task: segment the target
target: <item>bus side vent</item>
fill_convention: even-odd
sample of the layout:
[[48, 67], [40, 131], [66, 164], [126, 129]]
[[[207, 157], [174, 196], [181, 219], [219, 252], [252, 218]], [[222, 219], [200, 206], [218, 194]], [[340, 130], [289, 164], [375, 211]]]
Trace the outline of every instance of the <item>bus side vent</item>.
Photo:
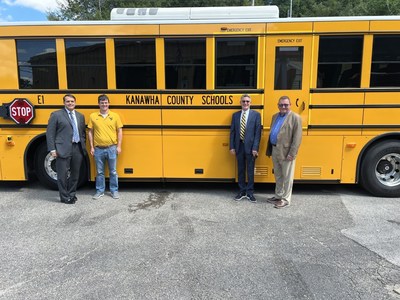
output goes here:
[[262, 167], [258, 166], [260, 167], [255, 167], [255, 174], [253, 175], [257, 176], [261, 176], [268, 177], [269, 175], [269, 170], [267, 166], [260, 166]]
[[301, 172], [301, 177], [321, 177], [321, 173], [322, 173], [321, 167], [302, 167]]
[[127, 174], [133, 174], [133, 168], [124, 168], [124, 173]]
[[204, 170], [202, 169], [196, 169], [194, 170], [195, 174], [204, 174]]

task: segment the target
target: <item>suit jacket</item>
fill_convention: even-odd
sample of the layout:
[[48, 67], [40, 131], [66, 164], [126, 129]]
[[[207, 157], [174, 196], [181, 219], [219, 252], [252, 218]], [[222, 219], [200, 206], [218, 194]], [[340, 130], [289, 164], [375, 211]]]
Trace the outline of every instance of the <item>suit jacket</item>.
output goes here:
[[[246, 154], [251, 154], [253, 149], [254, 150], [258, 151], [261, 138], [261, 117], [259, 112], [250, 109], [247, 121], [244, 142], [244, 148]], [[233, 114], [232, 119], [230, 131], [230, 149], [235, 149], [236, 153], [237, 153], [239, 149], [240, 139], [240, 126], [241, 110]]]
[[[72, 145], [73, 129], [72, 125], [71, 120], [65, 108], [61, 109], [52, 113], [48, 122], [46, 134], [48, 151], [55, 150], [57, 151], [57, 155], [63, 158], [68, 157], [72, 155]], [[83, 115], [75, 110], [75, 114], [78, 126], [80, 141], [84, 154], [86, 154], [86, 142], [85, 119]]]
[[[301, 143], [302, 135], [302, 124], [301, 117], [297, 114], [291, 111], [286, 117], [282, 125], [278, 134], [277, 141], [276, 149], [278, 152], [278, 160], [285, 160], [288, 155], [290, 155], [295, 159], [297, 154]], [[272, 145], [269, 137], [268, 144], [266, 153], [267, 157], [272, 155]], [[279, 113], [277, 113], [272, 117], [271, 126], [271, 130], [276, 119]]]

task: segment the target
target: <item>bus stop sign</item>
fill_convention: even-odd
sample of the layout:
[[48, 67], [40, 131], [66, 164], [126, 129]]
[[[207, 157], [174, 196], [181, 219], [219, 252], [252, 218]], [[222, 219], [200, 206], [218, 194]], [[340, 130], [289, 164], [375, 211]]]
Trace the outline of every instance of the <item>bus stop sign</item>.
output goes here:
[[9, 117], [17, 124], [24, 125], [29, 123], [34, 117], [34, 108], [33, 106], [27, 99], [23, 98], [17, 98], [13, 100], [9, 106]]

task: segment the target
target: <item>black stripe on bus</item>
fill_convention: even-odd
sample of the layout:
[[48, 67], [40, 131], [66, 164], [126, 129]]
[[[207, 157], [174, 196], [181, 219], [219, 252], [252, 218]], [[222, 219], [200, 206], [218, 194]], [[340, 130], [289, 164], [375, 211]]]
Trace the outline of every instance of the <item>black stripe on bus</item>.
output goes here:
[[400, 128], [400, 125], [308, 125], [308, 129], [396, 129]]
[[[196, 129], [200, 130], [209, 129], [214, 129], [225, 130], [230, 129], [230, 125], [124, 125], [123, 128], [128, 129], [126, 128], [133, 129], [157, 129], [161, 130], [166, 129]], [[48, 125], [42, 124], [30, 124], [26, 125], [10, 124], [0, 124], [0, 128], [26, 129], [28, 128], [31, 129], [46, 129]]]
[[[216, 109], [229, 109], [240, 110], [242, 106], [235, 105], [237, 106], [217, 106], [213, 105], [205, 106], [190, 106], [186, 105], [182, 106], [156, 106], [152, 105], [146, 106], [145, 105], [141, 106], [137, 106], [126, 104], [128, 105], [114, 105], [110, 104], [110, 110], [117, 109], [127, 109], [131, 110], [156, 109], [164, 110], [173, 109], [171, 110], [178, 109], [187, 109], [185, 110], [192, 109], [196, 110], [199, 109], [209, 110]], [[34, 109], [60, 109], [64, 107], [63, 105], [36, 105]], [[98, 105], [80, 105], [78, 103], [76, 108], [79, 112], [80, 109], [99, 109]], [[265, 107], [262, 105], [252, 105], [251, 108], [254, 109], [262, 109]]]
[[308, 106], [311, 109], [347, 109], [362, 108], [366, 109], [381, 108], [400, 108], [400, 104], [360, 104], [352, 105], [354, 104], [344, 105], [314, 105], [312, 104]]
[[131, 94], [208, 94], [249, 94], [264, 94], [264, 89], [225, 89], [203, 90], [160, 90], [156, 89], [152, 90], [130, 90], [126, 89], [110, 90], [105, 89], [89, 90], [45, 90], [25, 89], [21, 89], [5, 90], [0, 90], [0, 94], [53, 94], [60, 94], [60, 96], [66, 94]]
[[310, 89], [310, 93], [360, 93], [385, 92], [398, 92], [400, 91], [400, 87], [398, 88], [393, 87], [389, 88], [381, 87], [383, 88], [314, 88]]

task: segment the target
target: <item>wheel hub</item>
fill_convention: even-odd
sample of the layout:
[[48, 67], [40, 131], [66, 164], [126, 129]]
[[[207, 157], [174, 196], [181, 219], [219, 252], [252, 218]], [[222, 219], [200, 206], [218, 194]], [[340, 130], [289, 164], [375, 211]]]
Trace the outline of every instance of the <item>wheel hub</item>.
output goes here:
[[376, 176], [379, 181], [384, 185], [389, 186], [395, 186], [400, 184], [400, 154], [396, 153], [391, 153], [382, 157], [377, 164], [375, 170]]

